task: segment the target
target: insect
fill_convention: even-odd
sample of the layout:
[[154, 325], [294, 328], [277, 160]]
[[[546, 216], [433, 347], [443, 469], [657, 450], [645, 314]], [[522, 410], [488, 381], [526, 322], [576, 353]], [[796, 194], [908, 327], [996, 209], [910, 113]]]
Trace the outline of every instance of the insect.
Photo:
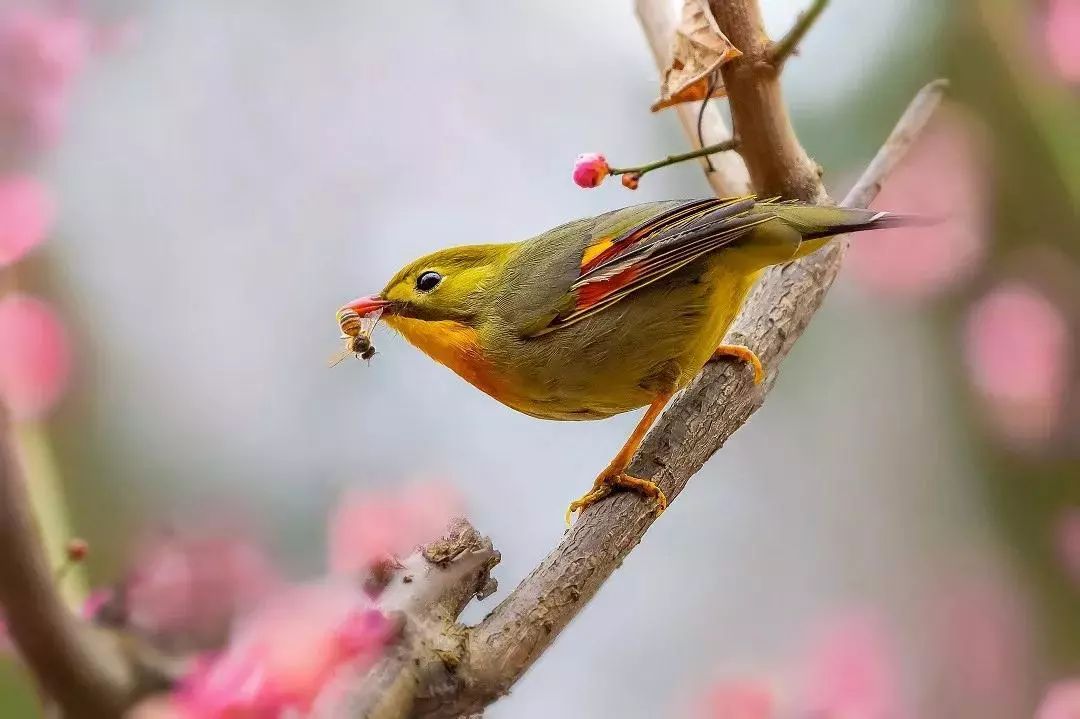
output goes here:
[[344, 308], [337, 313], [338, 324], [342, 332], [342, 338], [345, 342], [345, 348], [331, 358], [330, 367], [337, 365], [351, 354], [368, 361], [376, 354], [376, 347], [371, 341], [370, 336], [382, 313], [382, 309], [362, 316], [353, 309]]

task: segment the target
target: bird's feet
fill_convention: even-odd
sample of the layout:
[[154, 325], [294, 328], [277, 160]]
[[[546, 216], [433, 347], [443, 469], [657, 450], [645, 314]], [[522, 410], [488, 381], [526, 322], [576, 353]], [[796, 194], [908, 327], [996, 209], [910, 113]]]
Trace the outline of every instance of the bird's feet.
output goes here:
[[761, 361], [754, 351], [747, 347], [742, 345], [732, 345], [722, 344], [716, 348], [710, 361], [714, 361], [725, 358], [734, 358], [742, 360], [750, 364], [753, 370], [755, 385], [760, 384], [765, 378], [765, 372]]
[[667, 507], [668, 503], [665, 495], [658, 485], [650, 480], [637, 478], [624, 473], [606, 470], [595, 481], [592, 489], [580, 498], [569, 505], [565, 517], [567, 526], [570, 526], [573, 514], [598, 502], [610, 495], [617, 487], [633, 491], [656, 500], [655, 512], [658, 517]]

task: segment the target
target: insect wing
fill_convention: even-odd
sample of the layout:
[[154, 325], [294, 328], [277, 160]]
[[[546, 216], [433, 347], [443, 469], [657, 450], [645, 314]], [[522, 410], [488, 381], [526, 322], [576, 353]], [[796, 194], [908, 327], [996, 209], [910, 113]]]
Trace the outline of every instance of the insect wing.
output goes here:
[[361, 317], [361, 327], [360, 334], [364, 336], [369, 336], [372, 332], [380, 319], [383, 312], [383, 308], [379, 308]]

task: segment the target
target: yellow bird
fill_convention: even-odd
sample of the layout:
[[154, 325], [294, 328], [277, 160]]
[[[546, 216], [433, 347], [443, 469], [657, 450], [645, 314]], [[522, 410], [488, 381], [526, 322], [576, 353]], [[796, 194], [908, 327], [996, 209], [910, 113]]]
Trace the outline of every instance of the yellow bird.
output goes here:
[[666, 498], [654, 482], [625, 473], [644, 436], [673, 395], [689, 383], [712, 357], [733, 356], [749, 362], [759, 383], [765, 375], [759, 359], [749, 348], [720, 344], [762, 269], [812, 253], [836, 234], [906, 225], [907, 218], [884, 212], [742, 198], [653, 202], [571, 222], [521, 242], [451, 247], [417, 259], [398, 271], [378, 295], [363, 297], [345, 305], [339, 313], [367, 315], [381, 311], [386, 322], [419, 349], [501, 403], [533, 417], [556, 420], [596, 420], [643, 407], [648, 409], [624, 445], [595, 481], [591, 490], [569, 506], [567, 517], [610, 494], [618, 486], [655, 498], [658, 513], [666, 507]]

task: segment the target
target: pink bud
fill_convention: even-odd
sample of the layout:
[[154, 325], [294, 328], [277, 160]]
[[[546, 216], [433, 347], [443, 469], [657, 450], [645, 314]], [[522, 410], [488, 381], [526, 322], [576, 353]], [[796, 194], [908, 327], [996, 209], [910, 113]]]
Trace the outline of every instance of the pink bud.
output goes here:
[[41, 416], [60, 398], [67, 384], [70, 368], [70, 350], [65, 330], [51, 308], [43, 302], [32, 297], [16, 294], [0, 299], [0, 394], [17, 419], [33, 419]]
[[598, 153], [585, 153], [578, 156], [575, 161], [572, 178], [575, 184], [583, 188], [595, 188], [609, 175], [610, 169], [604, 156]]
[[0, 267], [16, 262], [43, 240], [48, 232], [53, 220], [53, 205], [45, 186], [30, 177], [13, 176], [0, 179]]

